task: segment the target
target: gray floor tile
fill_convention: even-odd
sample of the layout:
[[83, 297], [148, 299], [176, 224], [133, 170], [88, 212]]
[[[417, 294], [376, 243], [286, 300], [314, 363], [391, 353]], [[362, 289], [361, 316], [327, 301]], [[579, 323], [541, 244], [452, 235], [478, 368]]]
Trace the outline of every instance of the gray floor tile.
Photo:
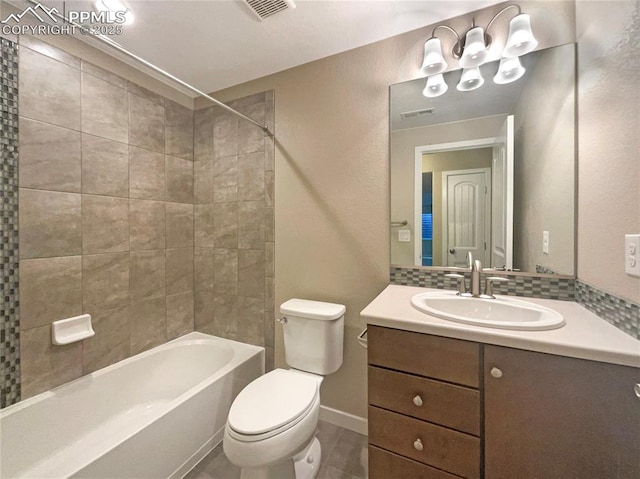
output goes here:
[[[221, 443], [199, 463], [196, 467], [199, 470], [204, 472], [213, 479], [240, 479], [240, 468], [234, 465], [228, 460], [223, 451], [223, 446]], [[205, 478], [197, 478], [201, 479]]]
[[336, 444], [326, 461], [326, 465], [349, 474], [358, 478], [367, 478], [367, 437], [348, 430], [343, 430], [340, 435]]
[[323, 421], [319, 421], [316, 433], [321, 445], [322, 456], [321, 463], [325, 463], [333, 450], [343, 429], [334, 425]]

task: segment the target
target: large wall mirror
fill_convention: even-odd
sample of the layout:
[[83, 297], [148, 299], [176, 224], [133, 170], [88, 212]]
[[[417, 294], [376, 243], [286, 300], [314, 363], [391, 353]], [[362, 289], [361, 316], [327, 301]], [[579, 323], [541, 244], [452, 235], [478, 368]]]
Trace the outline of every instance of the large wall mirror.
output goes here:
[[390, 86], [391, 204], [391, 265], [452, 267], [465, 266], [468, 252], [482, 261], [483, 266], [517, 271], [574, 275], [575, 266], [575, 44], [568, 44], [530, 53], [520, 58], [526, 72], [518, 80], [505, 84], [494, 83], [493, 78], [498, 69], [498, 61], [482, 65], [480, 69], [485, 84], [473, 91], [459, 91], [455, 88], [461, 77], [461, 70], [446, 72], [443, 77], [449, 88], [441, 97], [429, 98], [424, 95], [425, 78]]

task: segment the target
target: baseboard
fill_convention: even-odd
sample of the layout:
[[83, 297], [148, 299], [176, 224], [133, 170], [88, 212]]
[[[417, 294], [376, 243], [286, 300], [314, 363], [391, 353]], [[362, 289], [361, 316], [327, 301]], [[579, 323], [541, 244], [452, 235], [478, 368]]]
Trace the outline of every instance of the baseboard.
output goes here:
[[322, 405], [321, 404], [319, 418], [321, 420], [366, 436], [368, 435], [368, 419], [361, 417]]

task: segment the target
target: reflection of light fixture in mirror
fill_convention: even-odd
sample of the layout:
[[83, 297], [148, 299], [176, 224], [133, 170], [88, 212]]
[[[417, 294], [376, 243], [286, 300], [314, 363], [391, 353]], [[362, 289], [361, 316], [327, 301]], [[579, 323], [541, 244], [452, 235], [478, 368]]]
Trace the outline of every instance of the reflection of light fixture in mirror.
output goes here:
[[429, 76], [427, 79], [426, 85], [422, 93], [426, 97], [430, 98], [437, 97], [443, 94], [448, 90], [448, 86], [444, 80], [443, 74], [437, 74], [439, 75]]
[[503, 52], [503, 56], [508, 57], [513, 57], [523, 55], [530, 52], [539, 44], [533, 35], [531, 28], [530, 15], [521, 13], [515, 17], [510, 21], [508, 38]]
[[447, 68], [447, 64], [444, 58], [440, 39], [436, 37], [432, 37], [424, 43], [424, 60], [421, 68], [421, 72], [426, 75], [435, 75], [443, 72]]
[[124, 22], [117, 22], [125, 25], [129, 25], [134, 23], [134, 16], [131, 10], [123, 1], [119, 0], [96, 0], [94, 4], [96, 9], [100, 12], [106, 12], [111, 15], [118, 19], [122, 14], [124, 17]]
[[505, 58], [501, 59], [498, 71], [492, 80], [497, 84], [506, 84], [517, 80], [523, 76], [526, 70], [521, 64], [518, 57], [512, 57], [510, 58]]
[[459, 82], [456, 88], [460, 91], [471, 91], [481, 87], [484, 82], [483, 78], [478, 67], [472, 67], [474, 68], [464, 69]]
[[479, 66], [485, 62], [487, 55], [487, 46], [485, 43], [485, 37], [483, 29], [480, 27], [475, 27], [467, 32], [465, 43], [459, 63], [462, 68], [471, 68]]

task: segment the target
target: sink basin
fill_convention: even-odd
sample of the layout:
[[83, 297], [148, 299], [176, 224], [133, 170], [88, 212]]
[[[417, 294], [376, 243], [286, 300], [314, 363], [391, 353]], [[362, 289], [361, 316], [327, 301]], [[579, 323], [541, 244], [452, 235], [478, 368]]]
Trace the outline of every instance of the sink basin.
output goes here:
[[494, 299], [475, 298], [458, 296], [455, 292], [449, 291], [421, 293], [412, 297], [411, 305], [420, 311], [447, 320], [478, 326], [514, 330], [547, 330], [559, 328], [564, 325], [564, 320], [561, 314], [551, 309], [530, 302], [499, 295]]

